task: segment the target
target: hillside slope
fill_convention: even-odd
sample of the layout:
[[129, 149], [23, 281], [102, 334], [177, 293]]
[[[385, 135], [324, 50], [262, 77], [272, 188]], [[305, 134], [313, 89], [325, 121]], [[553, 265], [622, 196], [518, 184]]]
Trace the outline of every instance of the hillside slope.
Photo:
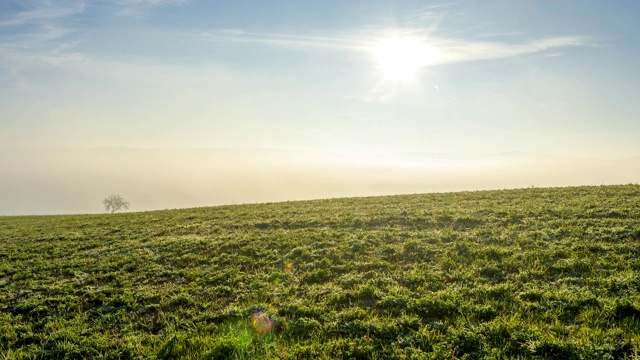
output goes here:
[[289, 358], [374, 358], [543, 358], [576, 359], [632, 358], [640, 349], [640, 185], [531, 189], [322, 200], [104, 215], [20, 217], [0, 217], [0, 358]]

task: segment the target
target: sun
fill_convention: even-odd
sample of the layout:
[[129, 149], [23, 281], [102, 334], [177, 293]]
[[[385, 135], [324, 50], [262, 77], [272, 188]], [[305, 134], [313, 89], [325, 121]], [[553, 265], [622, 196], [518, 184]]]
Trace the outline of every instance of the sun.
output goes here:
[[372, 50], [381, 71], [386, 79], [397, 81], [405, 81], [415, 78], [416, 74], [422, 67], [430, 65], [436, 62], [438, 58], [438, 53], [433, 47], [418, 38], [410, 37], [395, 37], [382, 39], [375, 43]]

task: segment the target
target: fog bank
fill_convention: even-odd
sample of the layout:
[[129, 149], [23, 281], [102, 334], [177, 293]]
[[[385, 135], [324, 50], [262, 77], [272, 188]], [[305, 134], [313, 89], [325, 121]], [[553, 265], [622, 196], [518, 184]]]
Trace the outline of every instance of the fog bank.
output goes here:
[[121, 195], [131, 202], [130, 211], [137, 211], [232, 204], [340, 197], [513, 188], [640, 183], [640, 158], [601, 160], [568, 158], [517, 153], [482, 156], [467, 156], [419, 153], [378, 156], [346, 156], [257, 149], [124, 149], [55, 150], [0, 150], [0, 215], [91, 213], [103, 212], [102, 199], [113, 193]]

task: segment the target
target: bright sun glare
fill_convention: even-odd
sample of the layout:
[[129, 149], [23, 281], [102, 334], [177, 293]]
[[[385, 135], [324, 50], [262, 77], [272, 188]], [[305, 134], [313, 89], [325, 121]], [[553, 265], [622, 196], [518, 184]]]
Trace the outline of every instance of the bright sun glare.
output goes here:
[[434, 63], [438, 57], [437, 51], [431, 46], [425, 43], [421, 39], [410, 37], [397, 37], [379, 40], [373, 47], [373, 52], [380, 68], [385, 77], [390, 80], [400, 81], [413, 79], [420, 68]]

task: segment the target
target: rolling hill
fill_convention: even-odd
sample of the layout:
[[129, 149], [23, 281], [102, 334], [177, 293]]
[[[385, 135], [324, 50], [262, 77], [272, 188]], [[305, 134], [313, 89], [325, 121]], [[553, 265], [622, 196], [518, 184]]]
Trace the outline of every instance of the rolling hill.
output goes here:
[[0, 359], [65, 358], [305, 359], [453, 359], [620, 359], [637, 357], [640, 349], [640, 185], [528, 189], [335, 199], [211, 207], [105, 215], [0, 217]]

